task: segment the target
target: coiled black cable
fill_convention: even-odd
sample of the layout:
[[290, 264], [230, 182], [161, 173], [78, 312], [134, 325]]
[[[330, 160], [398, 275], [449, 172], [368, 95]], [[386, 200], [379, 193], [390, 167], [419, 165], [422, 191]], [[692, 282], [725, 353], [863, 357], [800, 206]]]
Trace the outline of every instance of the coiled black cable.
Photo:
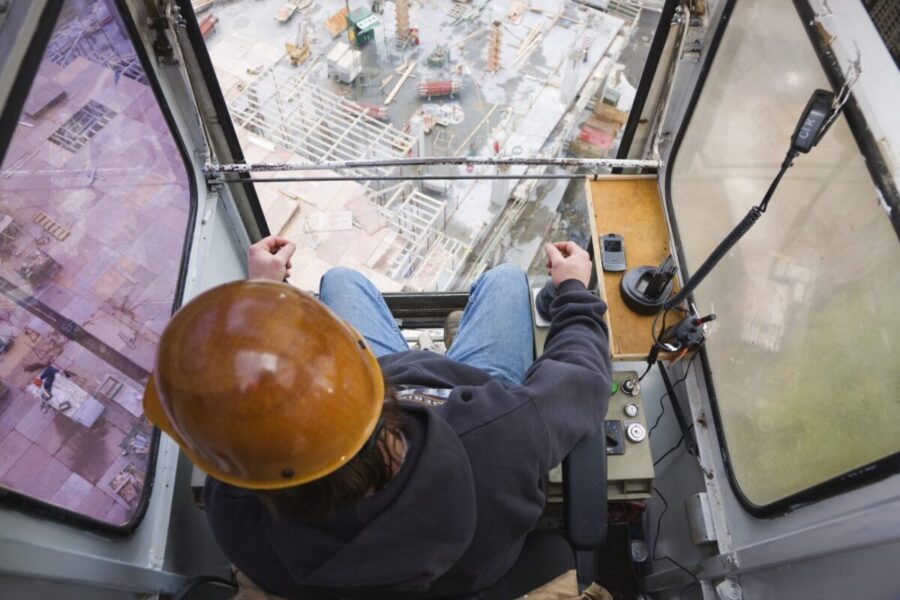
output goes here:
[[792, 148], [787, 153], [778, 173], [770, 185], [763, 199], [758, 206], [754, 206], [743, 219], [715, 249], [700, 267], [685, 284], [678, 294], [667, 300], [660, 310], [666, 310], [682, 303], [713, 269], [716, 265], [730, 250], [752, 227], [759, 219], [765, 211], [774, 192], [787, 169], [791, 167], [798, 153]]
[[759, 207], [754, 206], [743, 219], [715, 249], [679, 292], [664, 303], [663, 311], [678, 305], [685, 300], [712, 270], [716, 265], [749, 230], [763, 214]]

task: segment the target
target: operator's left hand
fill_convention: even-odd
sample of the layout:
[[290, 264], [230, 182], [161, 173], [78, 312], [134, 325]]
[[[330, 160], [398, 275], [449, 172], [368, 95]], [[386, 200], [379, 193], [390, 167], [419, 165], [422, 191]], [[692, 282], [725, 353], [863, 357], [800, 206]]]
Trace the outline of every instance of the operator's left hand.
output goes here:
[[281, 282], [290, 276], [291, 258], [296, 249], [296, 245], [285, 238], [277, 236], [268, 236], [250, 246], [248, 252], [248, 270], [250, 279], [267, 279]]

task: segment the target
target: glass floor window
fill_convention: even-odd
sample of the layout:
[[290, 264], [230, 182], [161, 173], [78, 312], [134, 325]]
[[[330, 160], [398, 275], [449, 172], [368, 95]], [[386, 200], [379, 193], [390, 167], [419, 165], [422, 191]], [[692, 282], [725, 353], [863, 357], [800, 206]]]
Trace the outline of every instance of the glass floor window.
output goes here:
[[0, 169], [0, 486], [24, 496], [116, 527], [131, 523], [147, 491], [145, 487], [153, 430], [143, 414], [142, 397], [160, 335], [171, 314], [177, 286], [191, 201], [185, 166], [130, 41], [107, 2], [65, 2]]

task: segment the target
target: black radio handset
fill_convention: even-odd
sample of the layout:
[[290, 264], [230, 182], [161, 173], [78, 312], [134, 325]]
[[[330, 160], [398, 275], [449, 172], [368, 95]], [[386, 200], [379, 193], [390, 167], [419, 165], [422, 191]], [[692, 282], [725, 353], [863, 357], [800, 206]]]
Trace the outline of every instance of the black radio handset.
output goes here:
[[834, 120], [831, 114], [834, 101], [834, 94], [826, 90], [816, 89], [805, 108], [802, 116], [791, 138], [791, 149], [798, 153], [808, 153], [822, 138]]

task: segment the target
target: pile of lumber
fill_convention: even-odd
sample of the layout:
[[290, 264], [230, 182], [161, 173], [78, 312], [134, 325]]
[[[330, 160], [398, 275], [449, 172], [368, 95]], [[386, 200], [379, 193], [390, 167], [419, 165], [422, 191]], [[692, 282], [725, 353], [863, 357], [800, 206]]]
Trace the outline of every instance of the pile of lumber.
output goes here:
[[346, 7], [340, 10], [326, 19], [325, 26], [331, 35], [332, 38], [335, 38], [347, 28], [347, 19], [348, 11]]

